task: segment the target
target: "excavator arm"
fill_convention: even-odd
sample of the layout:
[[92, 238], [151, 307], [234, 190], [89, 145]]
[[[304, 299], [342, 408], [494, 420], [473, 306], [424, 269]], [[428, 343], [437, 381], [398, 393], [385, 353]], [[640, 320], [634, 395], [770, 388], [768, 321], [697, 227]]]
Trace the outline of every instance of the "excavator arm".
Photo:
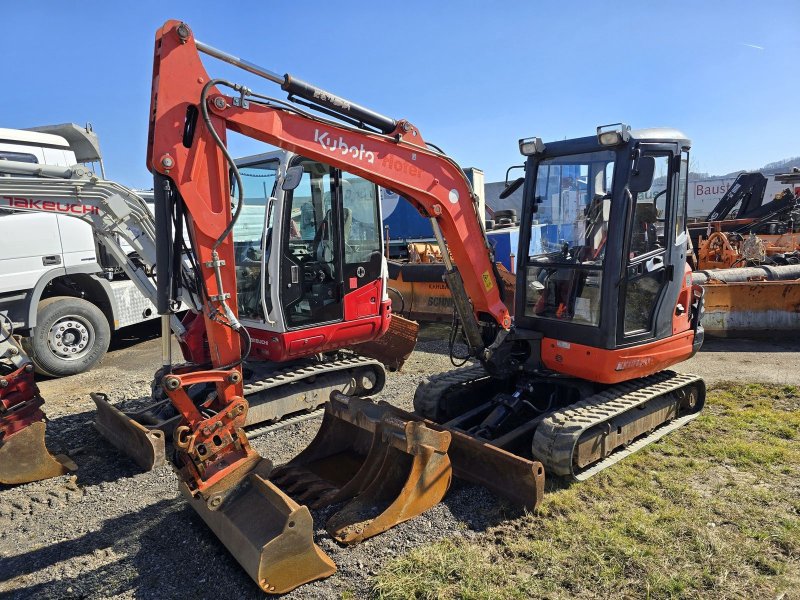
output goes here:
[[[183, 419], [174, 436], [176, 464], [184, 496], [265, 591], [286, 591], [303, 582], [331, 574], [333, 565], [312, 542], [309, 516], [268, 478], [273, 464], [252, 450], [242, 430], [249, 406], [243, 395], [241, 364], [252, 340], [238, 320], [232, 230], [245, 201], [241, 176], [227, 149], [228, 132], [238, 133], [351, 173], [404, 196], [429, 218], [447, 259], [447, 278], [473, 355], [481, 357], [512, 327], [509, 311], [503, 302], [491, 250], [476, 211], [476, 198], [460, 167], [443, 153], [427, 146], [418, 129], [406, 121], [395, 121], [287, 75], [282, 77], [197, 41], [186, 24], [170, 20], [156, 33], [147, 164], [154, 176], [158, 276], [156, 306], [165, 320], [174, 304], [174, 238], [173, 224], [186, 221], [199, 276], [203, 319], [212, 368], [167, 370], [161, 384]], [[344, 404], [330, 403], [316, 443], [278, 477], [325, 492], [314, 504], [357, 496], [339, 516], [328, 523], [336, 538], [350, 544], [418, 514], [441, 499], [449, 486], [451, 471], [447, 451], [451, 434], [434, 430], [414, 418], [396, 414], [383, 407], [343, 400]], [[239, 84], [209, 77], [199, 57], [201, 51], [280, 84], [295, 104], [256, 93]], [[358, 473], [337, 472], [331, 480], [312, 464], [329, 462], [331, 453], [359, 454], [365, 459]], [[199, 407], [189, 398], [188, 389], [195, 384], [213, 384], [217, 390]], [[252, 503], [259, 504], [259, 526], [241, 520], [255, 510]], [[298, 103], [339, 119], [338, 123], [308, 112]], [[287, 185], [288, 172], [279, 176], [277, 186]]]
[[[287, 75], [281, 76], [196, 41], [187, 25], [171, 20], [157, 33], [148, 146], [148, 167], [154, 172], [170, 178], [192, 216], [203, 275], [212, 296], [220, 293], [214, 268], [204, 266], [213, 260], [208, 249], [229, 223], [229, 184], [227, 173], [231, 160], [226, 161], [223, 148], [228, 130], [301, 154], [366, 178], [407, 198], [422, 214], [430, 219], [443, 247], [445, 239], [455, 265], [470, 265], [456, 273], [452, 263], [448, 264], [448, 276], [469, 343], [477, 354], [483, 347], [478, 321], [491, 322], [499, 330], [507, 330], [511, 323], [508, 310], [501, 298], [491, 251], [476, 211], [475, 199], [471, 186], [458, 165], [445, 155], [427, 146], [418, 129], [407, 121], [395, 121]], [[240, 85], [210, 78], [201, 62], [199, 51], [220, 58], [280, 84], [294, 98], [306, 99], [322, 110], [363, 126], [350, 126], [316, 117], [288, 103], [253, 93]], [[215, 351], [223, 361], [233, 361], [238, 354], [237, 337], [224, 327], [209, 335], [222, 342]], [[221, 276], [225, 293], [233, 293], [232, 271]], [[222, 242], [217, 254], [230, 265], [231, 248]], [[235, 94], [221, 93], [224, 88]]]

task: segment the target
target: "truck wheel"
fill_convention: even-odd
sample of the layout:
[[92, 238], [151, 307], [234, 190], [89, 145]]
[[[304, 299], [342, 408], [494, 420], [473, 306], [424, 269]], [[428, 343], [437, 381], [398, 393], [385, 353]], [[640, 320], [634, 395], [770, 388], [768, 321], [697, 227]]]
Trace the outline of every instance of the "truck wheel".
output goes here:
[[37, 371], [42, 374], [57, 377], [77, 374], [90, 369], [104, 356], [109, 346], [111, 334], [109, 324], [103, 312], [93, 304], [80, 298], [61, 296], [44, 299], [39, 302], [37, 310], [37, 325], [32, 331], [30, 336], [22, 339], [23, 347], [30, 357]]

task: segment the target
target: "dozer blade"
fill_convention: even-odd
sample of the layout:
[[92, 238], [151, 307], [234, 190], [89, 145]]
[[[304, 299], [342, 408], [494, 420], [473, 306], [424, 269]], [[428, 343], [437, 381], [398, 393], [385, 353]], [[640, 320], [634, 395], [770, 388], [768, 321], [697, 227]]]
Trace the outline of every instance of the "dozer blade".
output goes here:
[[267, 593], [280, 594], [288, 592], [302, 584], [332, 575], [336, 570], [335, 563], [313, 542], [313, 522], [308, 508], [299, 505], [267, 479], [272, 466], [269, 460], [261, 458], [247, 475], [221, 495], [213, 495], [207, 500], [199, 494], [192, 494], [184, 482], [180, 484], [181, 491], [191, 505], [261, 589]]
[[385, 334], [376, 340], [354, 345], [353, 349], [361, 355], [378, 360], [382, 363], [391, 371], [396, 371], [400, 369], [413, 351], [417, 341], [419, 325], [416, 321], [406, 319], [395, 313], [391, 317], [390, 324]]
[[[516, 455], [488, 441], [476, 438], [458, 429], [438, 424], [427, 419], [422, 419], [423, 423], [431, 429], [449, 432], [452, 436], [449, 453], [453, 468], [453, 472], [456, 477], [484, 486], [518, 506], [530, 510], [536, 509], [540, 504], [544, 495], [545, 473], [542, 463]], [[395, 408], [396, 413], [408, 419], [416, 416]]]
[[96, 405], [97, 411], [94, 426], [100, 434], [122, 452], [128, 455], [143, 469], [147, 471], [166, 463], [165, 442], [165, 436], [162, 430], [156, 427], [148, 428], [137, 421], [134, 414], [126, 414], [111, 405], [106, 395], [101, 393], [91, 393], [90, 396]]
[[432, 430], [416, 419], [409, 420], [396, 416], [389, 404], [349, 397], [334, 391], [326, 408], [323, 423], [317, 435], [307, 448], [291, 461], [273, 473], [272, 480], [297, 499], [317, 508], [349, 500], [325, 525], [333, 537], [342, 543], [351, 544], [364, 540], [418, 515], [442, 500], [450, 485], [452, 474], [448, 452], [451, 434]]
[[75, 463], [65, 455], [51, 455], [45, 445], [45, 431], [46, 427], [44, 421], [35, 421], [0, 442], [0, 483], [7, 484], [21, 484], [55, 477], [77, 469]]

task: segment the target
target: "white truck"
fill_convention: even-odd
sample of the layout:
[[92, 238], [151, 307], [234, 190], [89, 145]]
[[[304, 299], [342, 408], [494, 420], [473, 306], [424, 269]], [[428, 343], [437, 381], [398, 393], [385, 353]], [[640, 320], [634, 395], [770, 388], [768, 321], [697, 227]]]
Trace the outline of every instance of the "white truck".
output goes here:
[[[0, 312], [8, 316], [39, 373], [55, 376], [72, 375], [89, 369], [103, 357], [109, 346], [112, 331], [156, 317], [155, 307], [125, 276], [120, 267], [94, 235], [90, 224], [69, 215], [77, 206], [55, 201], [41, 201], [37, 213], [19, 212], [30, 200], [0, 195]], [[0, 159], [62, 167], [95, 162], [104, 178], [104, 171], [98, 139], [90, 127], [62, 124], [25, 130], [0, 128]]]

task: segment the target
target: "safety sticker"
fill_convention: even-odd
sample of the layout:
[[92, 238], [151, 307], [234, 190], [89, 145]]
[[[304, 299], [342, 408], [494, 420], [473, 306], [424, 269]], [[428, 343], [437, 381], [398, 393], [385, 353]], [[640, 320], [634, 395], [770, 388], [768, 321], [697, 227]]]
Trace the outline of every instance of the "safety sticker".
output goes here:
[[494, 284], [493, 284], [489, 271], [485, 271], [482, 275], [483, 283], [486, 290], [486, 291], [490, 291], [493, 287]]

